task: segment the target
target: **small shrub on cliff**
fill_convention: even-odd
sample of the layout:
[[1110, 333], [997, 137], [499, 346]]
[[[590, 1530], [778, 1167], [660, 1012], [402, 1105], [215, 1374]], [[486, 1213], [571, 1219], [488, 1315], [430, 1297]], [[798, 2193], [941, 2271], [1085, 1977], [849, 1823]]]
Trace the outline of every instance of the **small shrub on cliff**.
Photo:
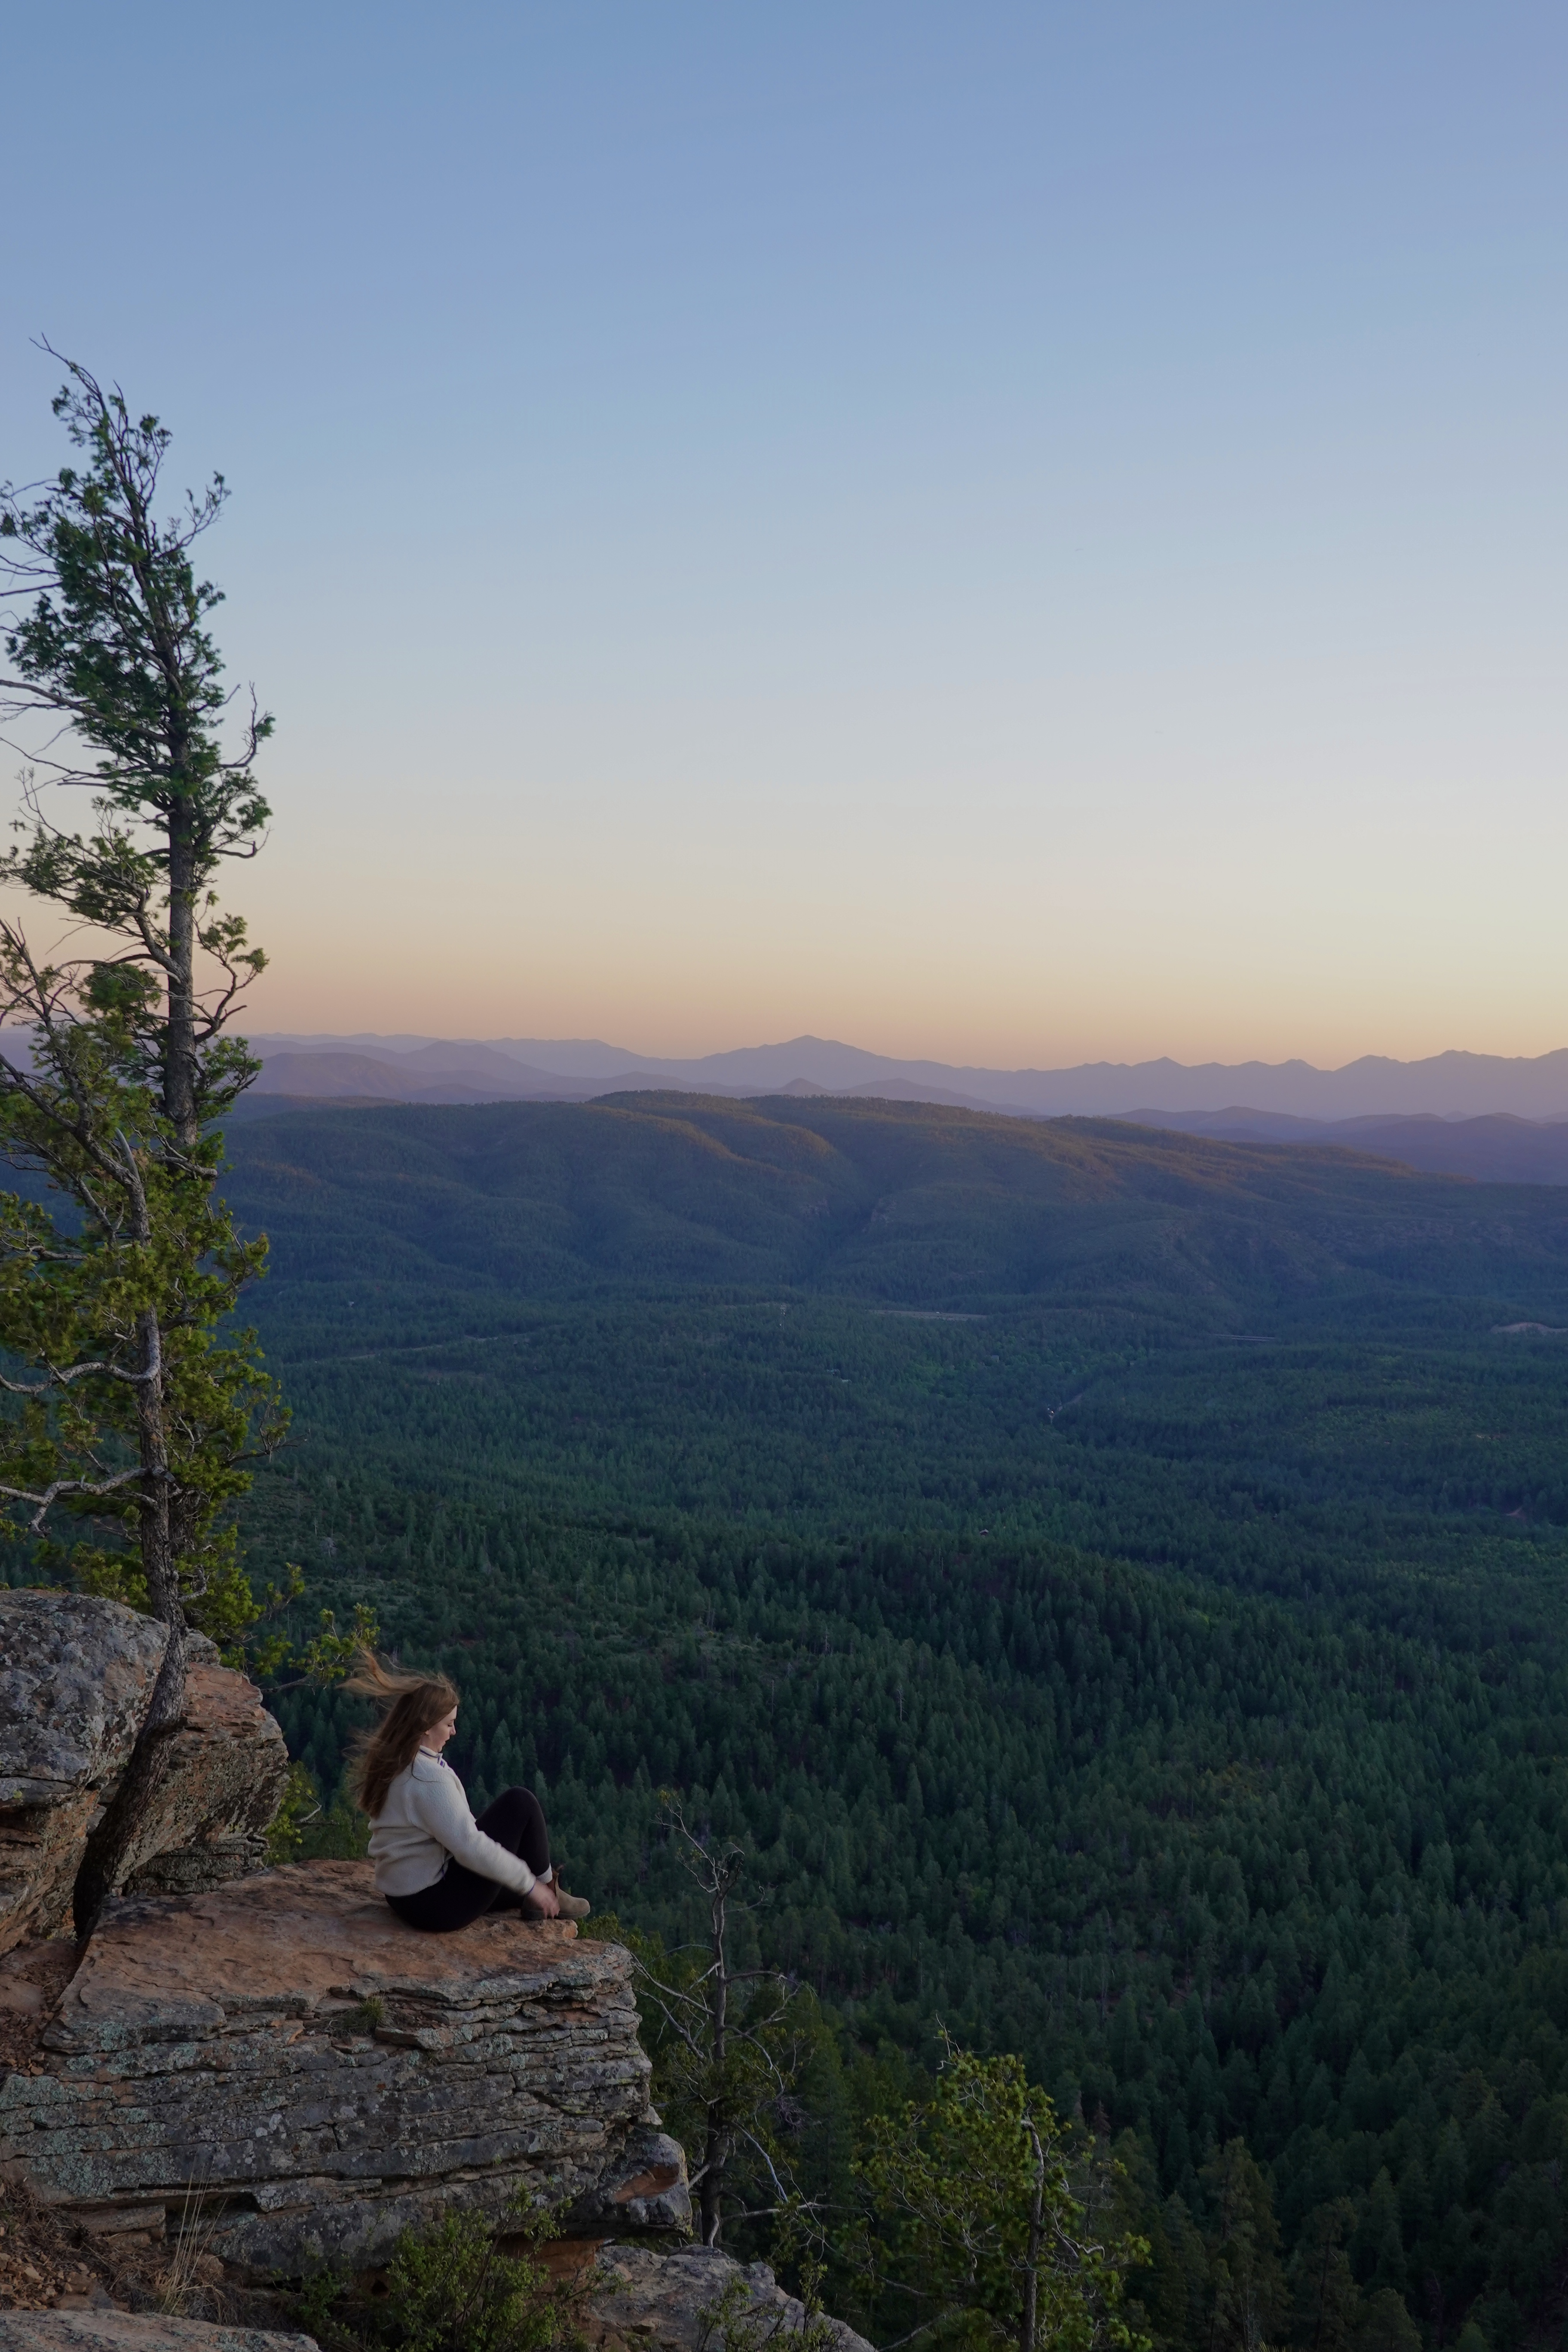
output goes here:
[[759, 2301], [745, 2273], [733, 2272], [717, 2300], [700, 2307], [699, 2316], [702, 2326], [699, 2352], [838, 2352], [840, 2326], [823, 2313], [818, 2299], [821, 2273], [819, 2266], [809, 2264], [803, 2280], [804, 2317], [797, 2320], [787, 2305]]
[[267, 1834], [267, 1859], [272, 1864], [320, 1859], [362, 1859], [368, 1848], [369, 1823], [342, 1789], [330, 1806], [324, 1804], [317, 1783], [308, 1766], [298, 1760], [290, 1766], [283, 1801]]
[[555, 2218], [519, 2194], [498, 2227], [477, 2210], [450, 2212], [428, 2231], [401, 2233], [378, 2293], [369, 2295], [333, 2272], [322, 2272], [308, 2282], [299, 2299], [299, 2317], [326, 2352], [584, 2352], [585, 2341], [577, 2319], [582, 2290], [556, 2282], [537, 2256], [542, 2246], [559, 2232]]
[[321, 1799], [309, 1768], [298, 1761], [290, 1765], [282, 1800], [266, 1836], [266, 1856], [269, 1864], [286, 1864], [300, 1858], [304, 1823], [321, 1811]]
[[520, 2204], [509, 2215], [508, 2237], [522, 2244], [521, 2253], [501, 2254], [496, 2233], [480, 2213], [449, 2213], [434, 2231], [419, 2236], [405, 2231], [388, 2268], [389, 2304], [405, 2352], [544, 2352], [574, 2337], [566, 2308], [545, 2267], [532, 2258], [544, 2242], [557, 2234], [557, 2224], [549, 2213]]

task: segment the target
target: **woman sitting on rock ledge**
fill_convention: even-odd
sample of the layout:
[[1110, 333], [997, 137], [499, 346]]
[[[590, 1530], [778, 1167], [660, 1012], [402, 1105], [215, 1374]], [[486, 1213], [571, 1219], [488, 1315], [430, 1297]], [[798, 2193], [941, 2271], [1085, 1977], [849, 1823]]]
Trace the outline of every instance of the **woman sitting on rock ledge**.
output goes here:
[[531, 1790], [510, 1787], [475, 1820], [459, 1780], [440, 1754], [455, 1730], [459, 1694], [445, 1676], [423, 1676], [390, 1668], [365, 1649], [346, 1688], [380, 1700], [384, 1711], [378, 1728], [365, 1738], [358, 1760], [358, 1799], [373, 1824], [369, 1848], [376, 1885], [398, 1916], [416, 1928], [438, 1934], [459, 1929], [487, 1913], [517, 1909], [525, 1916], [585, 1918], [589, 1902], [564, 1893], [553, 1871], [542, 1807]]

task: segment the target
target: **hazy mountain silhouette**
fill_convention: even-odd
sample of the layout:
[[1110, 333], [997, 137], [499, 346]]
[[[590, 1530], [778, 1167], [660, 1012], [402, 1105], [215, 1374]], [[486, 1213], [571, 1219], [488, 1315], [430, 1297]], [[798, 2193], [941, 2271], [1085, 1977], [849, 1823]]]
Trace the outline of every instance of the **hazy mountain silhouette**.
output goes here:
[[1322, 1071], [1305, 1062], [1183, 1065], [1168, 1058], [1131, 1065], [1095, 1063], [1060, 1070], [1001, 1070], [895, 1059], [813, 1036], [689, 1059], [647, 1057], [598, 1040], [448, 1040], [363, 1035], [262, 1036], [253, 1041], [268, 1065], [260, 1087], [268, 1093], [420, 1100], [574, 1099], [648, 1087], [741, 1097], [791, 1092], [858, 1093], [1040, 1116], [1285, 1118], [1327, 1125], [1367, 1118], [1568, 1119], [1568, 1048], [1529, 1059], [1451, 1052], [1413, 1062], [1366, 1055], [1337, 1070]]

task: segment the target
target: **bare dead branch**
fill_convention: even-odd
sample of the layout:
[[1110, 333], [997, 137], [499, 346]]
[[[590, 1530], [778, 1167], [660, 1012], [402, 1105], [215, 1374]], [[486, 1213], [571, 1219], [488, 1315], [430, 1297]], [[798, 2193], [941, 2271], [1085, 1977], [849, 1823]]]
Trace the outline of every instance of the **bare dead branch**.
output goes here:
[[41, 1533], [48, 1509], [59, 1496], [75, 1494], [96, 1496], [108, 1494], [143, 1475], [141, 1468], [130, 1468], [102, 1481], [58, 1479], [41, 1492], [0, 1485], [0, 1496], [37, 1507], [28, 1523], [28, 1533]]

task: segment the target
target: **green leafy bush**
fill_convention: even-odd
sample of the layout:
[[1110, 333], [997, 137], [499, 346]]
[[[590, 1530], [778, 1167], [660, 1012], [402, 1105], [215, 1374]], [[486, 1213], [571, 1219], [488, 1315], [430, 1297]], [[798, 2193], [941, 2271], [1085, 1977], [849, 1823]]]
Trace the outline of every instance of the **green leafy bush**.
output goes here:
[[430, 2230], [403, 2231], [374, 2293], [330, 2270], [308, 2280], [295, 2301], [299, 2321], [327, 2352], [580, 2352], [584, 2344], [579, 2316], [584, 2282], [564, 2286], [537, 2259], [540, 2248], [559, 2232], [555, 2218], [519, 2193], [498, 2224], [474, 2210], [448, 2212]]
[[387, 2272], [388, 2304], [404, 2352], [542, 2352], [576, 2340], [566, 2308], [545, 2267], [533, 2259], [542, 2244], [557, 2233], [557, 2225], [548, 2212], [519, 2203], [509, 2213], [508, 2237], [523, 2247], [521, 2253], [501, 2254], [496, 2232], [481, 2214], [470, 2210], [447, 2214], [432, 2232], [402, 2235]]

